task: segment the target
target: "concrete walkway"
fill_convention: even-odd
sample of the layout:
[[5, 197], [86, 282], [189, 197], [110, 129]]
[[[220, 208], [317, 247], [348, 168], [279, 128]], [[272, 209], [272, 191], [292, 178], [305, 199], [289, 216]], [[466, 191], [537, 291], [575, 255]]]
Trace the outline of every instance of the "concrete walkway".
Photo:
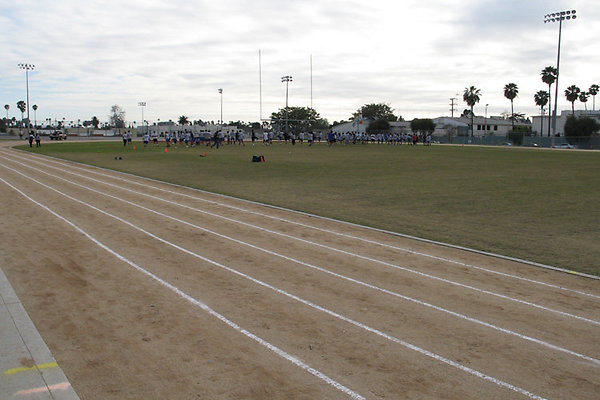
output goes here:
[[32, 322], [0, 267], [0, 399], [33, 399], [78, 400], [79, 398], [73, 389]]

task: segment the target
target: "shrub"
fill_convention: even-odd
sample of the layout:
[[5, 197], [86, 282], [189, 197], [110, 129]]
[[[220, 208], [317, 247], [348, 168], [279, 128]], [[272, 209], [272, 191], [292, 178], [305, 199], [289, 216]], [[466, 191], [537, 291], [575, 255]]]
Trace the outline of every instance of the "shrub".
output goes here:
[[573, 116], [568, 117], [564, 127], [565, 136], [570, 144], [587, 144], [590, 140], [590, 136], [600, 130], [600, 124], [594, 119], [587, 117], [582, 117], [578, 118]]

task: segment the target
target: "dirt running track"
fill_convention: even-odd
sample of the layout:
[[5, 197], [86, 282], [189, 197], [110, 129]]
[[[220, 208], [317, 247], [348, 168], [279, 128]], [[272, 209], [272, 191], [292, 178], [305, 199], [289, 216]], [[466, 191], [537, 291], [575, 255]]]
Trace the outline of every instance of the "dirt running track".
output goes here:
[[433, 245], [363, 228], [12, 150], [5, 146], [0, 149], [0, 193], [3, 209], [0, 224], [0, 264], [47, 344], [81, 399], [598, 399], [600, 395], [600, 281]]

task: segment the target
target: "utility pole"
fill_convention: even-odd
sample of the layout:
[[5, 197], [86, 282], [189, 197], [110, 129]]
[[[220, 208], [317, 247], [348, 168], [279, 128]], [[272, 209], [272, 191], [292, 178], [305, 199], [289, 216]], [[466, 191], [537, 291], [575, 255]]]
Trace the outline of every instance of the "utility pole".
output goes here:
[[450, 108], [451, 113], [451, 117], [454, 118], [455, 104], [455, 100], [456, 102], [457, 98], [452, 97], [454, 98], [450, 98], [451, 102], [451, 110]]

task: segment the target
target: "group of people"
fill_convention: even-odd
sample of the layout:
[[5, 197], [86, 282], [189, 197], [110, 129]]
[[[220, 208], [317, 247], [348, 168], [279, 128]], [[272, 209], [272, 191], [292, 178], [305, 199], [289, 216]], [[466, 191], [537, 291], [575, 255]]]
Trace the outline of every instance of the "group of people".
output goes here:
[[407, 133], [387, 133], [371, 134], [355, 132], [336, 133], [332, 131], [329, 132], [327, 140], [330, 146], [335, 143], [350, 144], [365, 144], [369, 143], [386, 144], [398, 145], [407, 144], [417, 145], [420, 142], [427, 146], [430, 146], [432, 142], [432, 138], [431, 134], [423, 134], [419, 136], [415, 132], [411, 135]]
[[[245, 139], [244, 132], [240, 130], [234, 131], [228, 131], [218, 130], [213, 133], [209, 131], [205, 131], [194, 134], [194, 132], [188, 131], [166, 132], [164, 136], [165, 143], [167, 147], [180, 144], [189, 147], [193, 147], [203, 145], [214, 147], [218, 147], [224, 143], [231, 144], [245, 145], [244, 141]], [[143, 142], [145, 147], [152, 141], [153, 145], [158, 146], [159, 139], [157, 131], [150, 133], [146, 132], [143, 136]]]
[[[218, 130], [214, 132], [205, 131], [194, 134], [194, 132], [188, 131], [166, 132], [164, 138], [167, 147], [180, 144], [189, 147], [193, 147], [203, 145], [218, 148], [225, 144], [245, 145], [245, 135], [243, 130]], [[388, 133], [370, 134], [357, 132], [338, 133], [331, 131], [326, 135], [327, 142], [330, 146], [336, 143], [347, 144], [366, 144], [370, 143], [399, 145], [406, 144], [416, 145], [420, 142], [427, 146], [432, 145], [432, 135], [428, 134]], [[294, 133], [276, 132], [264, 130], [262, 142], [265, 145], [271, 145], [275, 139], [281, 143], [302, 144], [306, 141], [310, 147], [315, 143], [320, 143], [323, 138], [321, 133], [306, 132]], [[154, 146], [159, 146], [159, 137], [157, 132], [150, 133], [146, 132], [143, 136], [144, 147], [152, 142]], [[123, 146], [131, 145], [131, 133], [126, 131], [123, 135]], [[259, 140], [253, 129], [251, 135], [252, 144]]]
[[279, 132], [276, 134], [272, 131], [264, 131], [263, 136], [263, 144], [267, 145], [271, 145], [276, 137], [279, 142], [290, 143], [294, 145], [297, 143], [301, 144], [306, 141], [311, 147], [314, 142], [321, 142], [322, 138], [322, 133], [304, 132], [297, 133], [291, 132], [287, 133]]
[[122, 137], [123, 143], [124, 146], [128, 146], [127, 145], [132, 143], [131, 133], [129, 131], [124, 133], [123, 133]]
[[41, 137], [39, 133], [35, 133], [35, 135], [33, 131], [30, 131], [28, 139], [30, 147], [33, 147], [33, 143], [35, 139], [36, 147], [40, 147], [41, 145]]

